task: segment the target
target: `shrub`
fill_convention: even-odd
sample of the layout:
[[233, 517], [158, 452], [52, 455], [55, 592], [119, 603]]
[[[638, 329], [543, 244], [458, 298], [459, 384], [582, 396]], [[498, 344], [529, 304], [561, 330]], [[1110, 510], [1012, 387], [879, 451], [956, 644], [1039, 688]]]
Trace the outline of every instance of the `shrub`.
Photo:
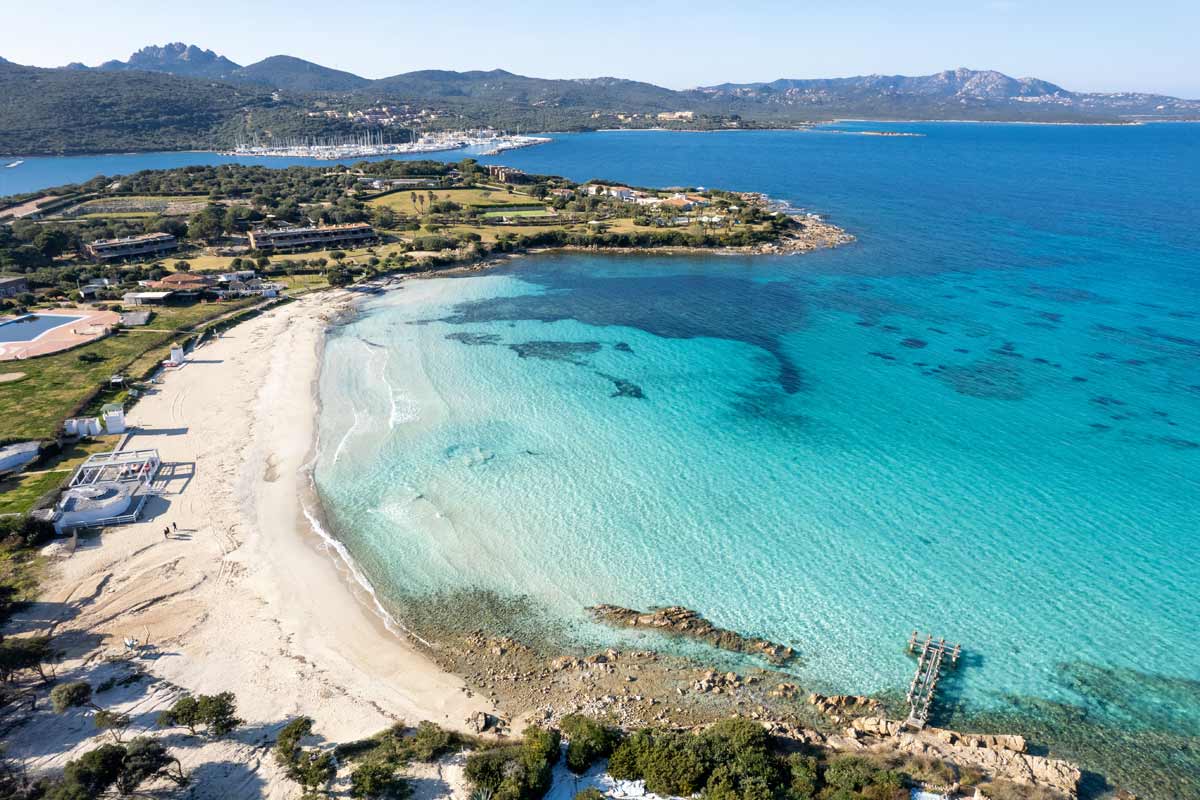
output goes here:
[[[123, 794], [131, 794], [144, 782], [154, 777], [164, 777], [181, 786], [187, 783], [187, 779], [178, 760], [172, 756], [162, 744], [156, 740], [145, 737], [136, 737], [125, 746], [125, 755], [120, 773], [117, 779], [118, 790]], [[174, 772], [170, 769], [172, 765], [176, 766]]]
[[130, 715], [105, 709], [97, 710], [93, 718], [94, 725], [99, 730], [108, 732], [113, 738], [116, 743], [121, 743], [122, 737], [132, 722]]
[[538, 800], [550, 787], [552, 768], [559, 755], [560, 738], [557, 731], [531, 727], [526, 732], [522, 744], [491, 749], [472, 754], [467, 761], [464, 773], [477, 790], [492, 792], [493, 800]]
[[575, 794], [574, 800], [605, 800], [605, 795], [597, 789], [593, 787], [589, 787]]
[[79, 759], [67, 762], [62, 779], [48, 794], [49, 800], [83, 800], [100, 796], [115, 784], [121, 773], [126, 752], [124, 747], [114, 744], [107, 744], [83, 754]]
[[[645, 780], [647, 790], [654, 793], [687, 796], [703, 791], [707, 797], [746, 800], [772, 797], [789, 779], [789, 765], [771, 751], [769, 738], [761, 726], [749, 720], [735, 718], [721, 722], [704, 732], [695, 735], [645, 730], [637, 732], [616, 747], [609, 761], [609, 773], [616, 778], [626, 780]], [[803, 768], [810, 765], [804, 763], [797, 765], [801, 772], [798, 786], [805, 788]], [[815, 764], [809, 782], [815, 788]]]
[[460, 738], [455, 734], [442, 728], [433, 722], [423, 720], [417, 727], [411, 739], [406, 742], [408, 752], [413, 760], [422, 761], [434, 761], [455, 749], [461, 742]]
[[90, 685], [84, 681], [77, 681], [58, 685], [50, 693], [51, 702], [55, 712], [61, 714], [71, 708], [85, 706], [91, 704], [92, 692]]
[[329, 783], [336, 774], [336, 762], [331, 752], [323, 752], [313, 748], [305, 748], [301, 746], [302, 739], [312, 733], [313, 720], [308, 717], [298, 717], [287, 724], [279, 733], [274, 751], [276, 760], [285, 770], [289, 778], [299, 783], [307, 790], [315, 790]]
[[792, 800], [812, 800], [816, 795], [819, 779], [816, 759], [810, 756], [804, 756], [800, 754], [794, 754], [788, 757], [787, 763], [789, 775], [789, 795]]
[[351, 781], [350, 796], [362, 800], [400, 800], [411, 794], [411, 787], [408, 782], [396, 774], [396, 767], [389, 763], [373, 761], [364, 764], [354, 769], [350, 777]]
[[583, 773], [597, 761], [611, 755], [619, 740], [619, 731], [608, 727], [590, 718], [579, 715], [570, 715], [562, 719], [560, 727], [569, 742], [566, 755], [566, 763], [568, 768], [577, 774]]
[[200, 721], [207, 726], [209, 735], [219, 737], [226, 735], [243, 722], [236, 717], [236, 699], [232, 692], [224, 692], [216, 695], [199, 695], [197, 705], [197, 710]]
[[158, 715], [156, 722], [159, 727], [185, 726], [194, 736], [197, 732], [197, 727], [200, 723], [199, 706], [198, 700], [190, 695], [183, 695], [171, 707]]
[[871, 783], [877, 768], [865, 759], [855, 756], [840, 756], [833, 759], [825, 770], [824, 778], [827, 785], [835, 789], [844, 789], [856, 792]]

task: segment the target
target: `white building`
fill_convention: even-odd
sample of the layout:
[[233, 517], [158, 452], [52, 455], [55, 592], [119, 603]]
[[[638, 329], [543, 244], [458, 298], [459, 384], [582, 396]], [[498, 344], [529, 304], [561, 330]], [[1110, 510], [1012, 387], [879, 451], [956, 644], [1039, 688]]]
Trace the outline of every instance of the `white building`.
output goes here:
[[126, 428], [123, 405], [118, 404], [105, 404], [101, 410], [101, 416], [106, 431], [111, 434], [124, 433]]
[[60, 533], [80, 528], [125, 524], [135, 522], [147, 498], [152, 492], [151, 485], [162, 463], [157, 450], [100, 452], [91, 456], [79, 467], [54, 509], [52, 517], [56, 531]]

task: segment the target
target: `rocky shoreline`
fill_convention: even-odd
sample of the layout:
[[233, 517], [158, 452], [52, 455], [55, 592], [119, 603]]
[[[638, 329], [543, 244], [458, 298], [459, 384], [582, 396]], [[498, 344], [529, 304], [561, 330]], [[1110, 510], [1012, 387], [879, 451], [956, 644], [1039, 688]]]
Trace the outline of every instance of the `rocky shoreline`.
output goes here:
[[[480, 694], [496, 706], [499, 716], [465, 720], [472, 729], [508, 736], [531, 724], [556, 724], [566, 715], [581, 714], [604, 720], [627, 730], [649, 727], [684, 731], [699, 730], [731, 715], [758, 721], [785, 747], [869, 755], [888, 762], [926, 765], [925, 785], [953, 796], [973, 797], [977, 783], [1009, 787], [1011, 797], [1076, 798], [1081, 771], [1068, 761], [1031, 753], [1023, 736], [961, 732], [928, 727], [914, 732], [888, 716], [892, 710], [880, 699], [850, 695], [805, 694], [792, 675], [777, 668], [787, 661], [719, 669], [679, 655], [647, 649], [607, 649], [597, 652], [572, 652], [480, 630], [467, 633], [438, 632], [432, 655], [439, 665], [465, 679], [468, 695]], [[718, 628], [694, 611], [677, 606], [643, 612], [616, 606], [598, 606], [589, 610], [595, 619], [615, 627], [688, 638], [740, 656], [788, 658], [796, 656], [782, 645]]]

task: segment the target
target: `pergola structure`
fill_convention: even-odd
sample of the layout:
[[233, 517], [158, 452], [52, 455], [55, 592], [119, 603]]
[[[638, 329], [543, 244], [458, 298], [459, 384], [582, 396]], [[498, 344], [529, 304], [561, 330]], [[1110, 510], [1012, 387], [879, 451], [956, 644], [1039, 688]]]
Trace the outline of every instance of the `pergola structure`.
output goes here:
[[153, 449], [140, 450], [117, 451], [93, 454], [79, 467], [71, 480], [69, 487], [87, 486], [103, 482], [148, 482], [152, 480], [162, 463], [158, 451]]

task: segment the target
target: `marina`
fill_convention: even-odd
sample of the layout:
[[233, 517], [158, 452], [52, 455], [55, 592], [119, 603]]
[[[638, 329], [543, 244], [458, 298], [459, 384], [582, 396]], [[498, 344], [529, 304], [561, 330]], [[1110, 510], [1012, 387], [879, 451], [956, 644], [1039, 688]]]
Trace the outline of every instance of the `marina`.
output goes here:
[[278, 143], [240, 142], [226, 156], [308, 158], [331, 161], [343, 159], [444, 152], [470, 149], [482, 155], [494, 155], [510, 150], [528, 147], [549, 142], [551, 138], [522, 135], [511, 135], [489, 129], [427, 133], [418, 135], [413, 131], [405, 142], [392, 141], [383, 131], [374, 131], [352, 136], [291, 138]]

